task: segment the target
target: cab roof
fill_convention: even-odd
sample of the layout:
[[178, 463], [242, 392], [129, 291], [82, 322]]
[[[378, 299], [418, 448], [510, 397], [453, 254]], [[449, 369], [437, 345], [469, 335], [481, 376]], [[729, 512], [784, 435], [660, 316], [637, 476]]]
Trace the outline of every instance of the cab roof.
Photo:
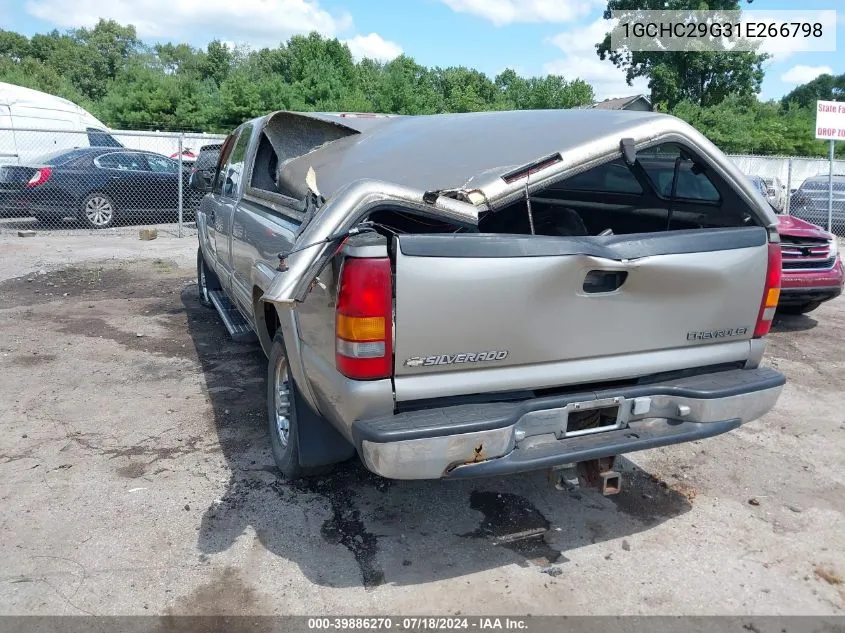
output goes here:
[[328, 122], [345, 129], [341, 136], [285, 163], [279, 173], [279, 185], [299, 198], [307, 194], [306, 175], [311, 166], [315, 170], [320, 193], [327, 198], [344, 185], [360, 179], [378, 179], [424, 191], [464, 188], [483, 188], [484, 183], [566, 149], [585, 145], [600, 137], [614, 135], [617, 143], [630, 129], [652, 121], [664, 121], [669, 128], [679, 120], [659, 113], [578, 109], [574, 110], [531, 110], [409, 116], [354, 117], [323, 113], [295, 113], [300, 117], [314, 120], [318, 126]]

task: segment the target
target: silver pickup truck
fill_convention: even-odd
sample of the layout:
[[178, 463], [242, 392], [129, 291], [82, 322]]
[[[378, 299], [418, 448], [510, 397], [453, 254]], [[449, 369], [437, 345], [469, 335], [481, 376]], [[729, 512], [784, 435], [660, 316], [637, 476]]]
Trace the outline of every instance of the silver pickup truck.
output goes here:
[[714, 145], [684, 122], [663, 114], [593, 110], [570, 110], [403, 116], [276, 112], [244, 123], [225, 140], [211, 186], [198, 211], [198, 282], [202, 301], [217, 308], [234, 338], [257, 338], [269, 360], [267, 406], [272, 453], [283, 474], [294, 478], [358, 454], [369, 470], [396, 479], [458, 478], [587, 464], [613, 489], [612, 459], [618, 454], [715, 436], [762, 416], [775, 405], [785, 381], [783, 374], [760, 365], [779, 294], [781, 262], [775, 215], [763, 197]]

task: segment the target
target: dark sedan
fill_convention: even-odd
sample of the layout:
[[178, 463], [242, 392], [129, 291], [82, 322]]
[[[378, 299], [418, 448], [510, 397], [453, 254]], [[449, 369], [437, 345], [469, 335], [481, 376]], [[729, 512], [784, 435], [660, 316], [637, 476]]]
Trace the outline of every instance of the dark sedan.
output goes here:
[[[155, 221], [173, 221], [178, 206], [179, 188], [179, 164], [166, 156], [148, 152], [99, 147], [69, 150], [43, 156], [29, 165], [0, 165], [0, 206], [20, 209], [43, 222], [57, 222], [66, 217], [75, 218], [92, 228], [108, 228], [120, 220], [146, 218]], [[198, 195], [188, 186], [189, 168], [182, 169], [184, 215], [192, 214], [198, 203]]]
[[[821, 175], [806, 179], [792, 195], [790, 205], [790, 214], [808, 222], [827, 228], [828, 222], [829, 176]], [[845, 235], [845, 175], [834, 175], [833, 184], [832, 232], [841, 235]]]

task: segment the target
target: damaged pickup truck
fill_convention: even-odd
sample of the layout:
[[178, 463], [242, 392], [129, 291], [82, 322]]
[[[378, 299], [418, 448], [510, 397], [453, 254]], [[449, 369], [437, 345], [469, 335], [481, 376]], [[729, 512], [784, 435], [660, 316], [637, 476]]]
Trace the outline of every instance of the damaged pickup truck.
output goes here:
[[257, 337], [268, 358], [267, 409], [273, 457], [284, 475], [295, 478], [358, 454], [369, 470], [396, 479], [459, 478], [588, 464], [612, 493], [615, 455], [719, 435], [761, 416], [774, 407], [786, 379], [777, 370], [759, 367], [779, 296], [781, 253], [775, 215], [763, 197], [714, 145], [684, 122], [663, 114], [596, 110], [564, 110], [418, 116], [275, 113], [244, 123], [224, 141], [215, 176], [198, 212], [198, 281], [202, 302], [216, 307], [234, 338]]

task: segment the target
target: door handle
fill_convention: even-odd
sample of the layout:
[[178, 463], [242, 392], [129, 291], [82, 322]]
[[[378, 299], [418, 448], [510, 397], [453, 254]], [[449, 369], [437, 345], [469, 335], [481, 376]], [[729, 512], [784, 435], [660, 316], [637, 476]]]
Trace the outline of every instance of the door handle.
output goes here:
[[628, 271], [614, 271], [592, 270], [587, 273], [583, 285], [584, 292], [590, 294], [608, 293], [616, 290], [622, 286], [628, 276]]

